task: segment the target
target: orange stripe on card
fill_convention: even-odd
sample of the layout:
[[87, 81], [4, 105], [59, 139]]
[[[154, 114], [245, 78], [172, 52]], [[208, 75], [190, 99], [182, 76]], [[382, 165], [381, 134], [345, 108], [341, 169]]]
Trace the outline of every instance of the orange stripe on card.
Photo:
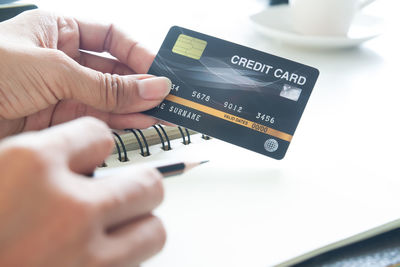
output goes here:
[[245, 119], [213, 108], [203, 105], [171, 94], [166, 97], [166, 100], [191, 108], [195, 109], [204, 113], [229, 121], [262, 133], [267, 134], [286, 141], [290, 142], [292, 138], [292, 135], [286, 133], [251, 121]]

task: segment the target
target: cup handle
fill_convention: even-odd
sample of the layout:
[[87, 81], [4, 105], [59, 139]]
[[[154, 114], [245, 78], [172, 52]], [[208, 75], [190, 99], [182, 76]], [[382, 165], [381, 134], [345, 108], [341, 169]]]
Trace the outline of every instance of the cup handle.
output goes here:
[[359, 9], [361, 9], [367, 6], [376, 0], [360, 0], [359, 3]]

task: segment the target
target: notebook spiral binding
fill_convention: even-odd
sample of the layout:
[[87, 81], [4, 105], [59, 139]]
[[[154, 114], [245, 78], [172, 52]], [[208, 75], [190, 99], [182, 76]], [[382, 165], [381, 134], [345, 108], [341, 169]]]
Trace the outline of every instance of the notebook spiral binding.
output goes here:
[[[137, 129], [136, 130], [132, 129], [125, 129], [125, 131], [132, 132], [134, 135], [136, 139], [139, 146], [141, 152], [139, 153], [144, 157], [146, 157], [150, 155], [149, 148], [147, 141], [143, 134], [141, 130]], [[137, 134], [136, 132], [137, 130], [140, 136], [141, 136], [146, 149], [146, 151], [143, 150], [143, 145], [141, 140]]]
[[[154, 125], [152, 126], [156, 131], [160, 138], [160, 141], [162, 145], [162, 149], [165, 151], [171, 150], [170, 141], [167, 134], [166, 133], [163, 127], [159, 124], [158, 125]], [[164, 139], [161, 133], [160, 134], [160, 130], [163, 132], [164, 136], [166, 139], [168, 146], [165, 146], [164, 143]], [[157, 127], [157, 126], [161, 129], [159, 130]]]
[[[124, 132], [133, 134], [134, 137], [138, 145], [140, 151], [140, 155], [144, 157], [150, 156], [149, 143], [142, 131], [138, 129], [125, 129]], [[127, 147], [123, 139], [119, 133], [113, 131], [115, 145], [117, 157], [120, 162], [125, 162], [129, 161], [128, 155], [127, 151], [128, 151]], [[172, 150], [171, 143], [171, 139], [167, 132], [161, 124], [157, 124], [150, 127], [155, 130], [160, 140], [161, 148], [162, 150], [167, 151]], [[185, 145], [189, 145], [191, 142], [189, 129], [178, 126], [179, 133], [182, 138], [182, 143]], [[202, 138], [207, 140], [212, 139], [208, 136], [202, 134]], [[100, 167], [105, 167], [107, 166], [104, 162]]]
[[178, 128], [181, 134], [183, 141], [182, 143], [185, 145], [187, 145], [191, 143], [190, 139], [190, 135], [188, 130], [185, 128], [186, 135], [187, 139], [185, 138], [185, 134], [184, 134], [182, 129], [179, 125]]
[[[118, 159], [120, 162], [124, 162], [129, 161], [128, 156], [127, 158], [127, 153], [125, 145], [121, 137], [115, 132], [113, 132], [114, 136], [116, 136], [119, 142], [120, 143], [118, 144], [117, 140], [114, 139], [115, 145], [117, 149], [118, 153]], [[123, 156], [121, 156], [121, 149], [122, 148], [123, 154]], [[120, 148], [119, 144], [121, 145], [121, 148]]]

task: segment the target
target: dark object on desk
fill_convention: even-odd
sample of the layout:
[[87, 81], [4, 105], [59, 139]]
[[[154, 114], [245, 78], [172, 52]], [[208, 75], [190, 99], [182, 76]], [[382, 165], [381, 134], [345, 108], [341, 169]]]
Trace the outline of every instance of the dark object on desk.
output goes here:
[[314, 267], [318, 266], [329, 267], [351, 267], [355, 266], [372, 267], [396, 267], [400, 266], [400, 228], [398, 228], [377, 236], [345, 246], [323, 254], [298, 264], [294, 265], [294, 267]]
[[277, 5], [284, 4], [288, 4], [289, 1], [287, 0], [268, 0], [268, 4], [271, 5]]
[[30, 4], [21, 4], [16, 3], [12, 4], [0, 5], [0, 22], [10, 19], [27, 10], [36, 9], [37, 7], [36, 5]]
[[3, 4], [7, 4], [18, 1], [16, 0], [0, 0], [0, 5]]

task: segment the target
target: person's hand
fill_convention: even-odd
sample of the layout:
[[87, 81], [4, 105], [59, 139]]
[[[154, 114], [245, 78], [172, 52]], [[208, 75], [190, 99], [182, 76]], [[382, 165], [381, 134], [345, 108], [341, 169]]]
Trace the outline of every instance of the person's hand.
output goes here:
[[[25, 12], [15, 18], [0, 24], [0, 138], [9, 135], [24, 131], [41, 129], [86, 115], [93, 116], [105, 121], [111, 128], [145, 128], [159, 121], [140, 112], [158, 105], [169, 92], [171, 85], [170, 80], [164, 77], [156, 77], [146, 74], [155, 56], [139, 44], [125, 35], [112, 25], [103, 25], [84, 22], [71, 18], [58, 16], [45, 12], [36, 10]], [[115, 59], [100, 57], [86, 51], [109, 52]]]
[[0, 144], [0, 266], [127, 266], [137, 266], [143, 261], [157, 252], [163, 247], [166, 235], [160, 220], [152, 215], [151, 211], [163, 200], [163, 190], [160, 173], [153, 169], [130, 169], [113, 177], [106, 177], [99, 179], [92, 179], [82, 175], [93, 171], [111, 151], [113, 142], [110, 132], [104, 123], [94, 118], [83, 118], [39, 132], [26, 133], [4, 139]]

